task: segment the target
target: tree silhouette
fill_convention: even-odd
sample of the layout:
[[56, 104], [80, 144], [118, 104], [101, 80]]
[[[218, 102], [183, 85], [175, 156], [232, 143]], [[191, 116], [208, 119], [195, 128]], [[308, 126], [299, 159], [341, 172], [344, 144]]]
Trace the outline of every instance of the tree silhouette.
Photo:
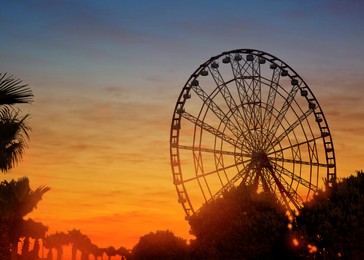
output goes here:
[[172, 231], [166, 230], [168, 231], [158, 231], [154, 233], [152, 232], [148, 234], [141, 237], [139, 241], [134, 247], [132, 251], [133, 259], [140, 260], [152, 260], [163, 259], [167, 260], [178, 259], [186, 259], [188, 255], [188, 248], [185, 240], [181, 238], [175, 236]]
[[[42, 197], [49, 189], [48, 187], [38, 187], [35, 191], [31, 190], [29, 183], [29, 178], [24, 177], [17, 180], [7, 181], [0, 182], [0, 232], [1, 236], [0, 243], [0, 259], [7, 259], [10, 257], [11, 231], [15, 231], [18, 230], [19, 223], [22, 222], [23, 218], [35, 208]], [[17, 247], [18, 241], [13, 241], [13, 246]]]
[[[31, 91], [27, 85], [22, 84], [22, 81], [4, 73], [0, 73], [0, 170], [5, 173], [12, 168], [21, 160], [26, 144], [28, 137], [28, 132], [30, 129], [26, 124], [27, 115], [20, 117], [20, 111], [14, 109], [12, 105], [23, 103], [29, 103], [34, 99]], [[18, 221], [28, 213], [21, 215], [22, 208], [16, 212], [16, 207], [20, 207], [17, 203], [21, 201], [13, 195], [22, 195], [17, 192], [21, 182], [18, 186], [14, 181], [10, 183], [6, 182], [1, 182], [0, 193], [0, 231], [1, 235], [0, 240], [0, 259], [9, 259], [10, 255], [10, 235], [11, 225], [14, 221]], [[13, 256], [17, 253], [13, 251]]]
[[22, 81], [13, 77], [12, 75], [7, 75], [7, 73], [0, 73], [0, 105], [11, 105], [23, 103], [29, 103], [33, 101], [33, 95], [30, 89], [27, 84], [22, 84]]
[[70, 240], [69, 241], [69, 237], [66, 233], [62, 232], [56, 232], [56, 233], [48, 235], [45, 239], [45, 244], [48, 249], [49, 249], [49, 253], [48, 258], [52, 259], [53, 257], [52, 249], [55, 248], [57, 252], [57, 260], [61, 260], [63, 255], [63, 246], [68, 245]]
[[297, 219], [297, 238], [301, 238], [300, 241], [304, 251], [303, 256], [306, 256], [310, 254], [307, 249], [307, 245], [315, 246], [317, 249], [316, 258], [327, 259], [334, 259], [340, 256], [344, 259], [364, 259], [364, 227], [363, 223], [364, 215], [364, 175], [363, 171], [359, 171], [356, 176], [352, 176], [345, 178], [333, 185], [333, 188], [326, 187], [326, 191], [321, 190], [317, 192], [312, 200], [305, 203]]
[[21, 159], [27, 143], [29, 127], [27, 126], [26, 121], [29, 115], [21, 116], [19, 110], [15, 110], [13, 107], [14, 104], [29, 103], [33, 101], [33, 95], [28, 85], [22, 84], [22, 81], [6, 74], [0, 74], [0, 169], [2, 172], [6, 172], [15, 166]]
[[[38, 259], [39, 253], [39, 238], [44, 240], [46, 232], [47, 232], [48, 228], [41, 223], [40, 222], [36, 222], [31, 219], [23, 220], [23, 219], [18, 223], [14, 223], [11, 234], [12, 252], [13, 255], [17, 253], [18, 249], [18, 242], [22, 236], [24, 238], [23, 243], [22, 250], [22, 254], [23, 258], [27, 257], [27, 259]], [[33, 249], [29, 252], [29, 238], [35, 239]], [[15, 259], [14, 255], [11, 259]]]
[[79, 245], [79, 249], [81, 252], [81, 260], [87, 260], [91, 251], [91, 247], [92, 245], [91, 241], [86, 235], [82, 235]]
[[108, 256], [108, 260], [112, 259], [111, 258], [111, 256], [115, 256], [116, 254], [116, 249], [112, 246], [110, 246], [106, 248], [105, 251], [106, 255]]
[[89, 252], [90, 250], [90, 252], [94, 257], [95, 260], [99, 259], [98, 258], [103, 256], [104, 250], [105, 249], [100, 248], [96, 245], [95, 244], [91, 244], [90, 247]]
[[71, 249], [72, 253], [71, 257], [72, 260], [76, 260], [76, 259], [77, 250], [79, 249], [82, 242], [82, 240], [84, 237], [80, 230], [73, 229], [73, 230], [68, 231], [69, 238], [72, 245]]
[[131, 255], [129, 250], [122, 246], [116, 250], [116, 253], [121, 256], [121, 260], [123, 260], [128, 259]]
[[286, 210], [283, 205], [278, 202], [274, 194], [266, 192], [258, 193], [254, 187], [241, 185], [242, 186], [232, 188], [224, 193], [222, 198], [219, 198], [203, 206], [199, 212], [191, 217], [189, 221], [191, 228], [191, 233], [196, 236], [196, 240], [191, 242], [192, 252], [193, 256], [200, 259], [287, 259], [291, 258], [290, 252], [285, 249], [288, 242], [288, 227], [289, 221], [286, 215]]

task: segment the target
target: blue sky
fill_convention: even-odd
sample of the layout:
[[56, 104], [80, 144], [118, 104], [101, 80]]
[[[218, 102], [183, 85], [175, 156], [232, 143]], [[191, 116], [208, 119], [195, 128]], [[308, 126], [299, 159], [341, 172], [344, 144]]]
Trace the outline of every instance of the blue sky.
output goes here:
[[[364, 70], [364, 3], [360, 1], [118, 1], [16, 1], [4, 0], [0, 9], [0, 71], [12, 74], [29, 84], [35, 95], [35, 103], [21, 108], [32, 115], [30, 123], [33, 129], [30, 145], [22, 164], [7, 177], [29, 176], [34, 186], [49, 185], [52, 189], [40, 206], [36, 217], [59, 230], [71, 229], [71, 225], [83, 228], [96, 240], [100, 229], [95, 229], [93, 219], [118, 223], [122, 220], [126, 229], [132, 225], [126, 220], [132, 216], [148, 223], [145, 228], [138, 226], [131, 237], [121, 231], [109, 230], [106, 235], [120, 237], [121, 243], [130, 246], [140, 236], [157, 229], [175, 228], [177, 235], [188, 236], [188, 228], [185, 223], [182, 210], [177, 203], [169, 166], [169, 128], [174, 106], [180, 91], [192, 72], [211, 57], [232, 49], [249, 48], [262, 50], [280, 58], [292, 67], [310, 86], [326, 115], [333, 136], [340, 176], [347, 176], [362, 168], [364, 120], [363, 98]], [[94, 205], [77, 202], [86, 200], [91, 196], [101, 197]], [[62, 223], [56, 220], [60, 209], [70, 216]], [[81, 209], [92, 214], [74, 213]], [[87, 176], [87, 183], [80, 184]]]
[[360, 2], [353, 1], [342, 3], [342, 1], [281, 1], [277, 2], [265, 1], [204, 1], [197, 3], [193, 1], [182, 2], [172, 1], [55, 1], [48, 2], [34, 1], [7, 1], [1, 10], [1, 29], [3, 37], [1, 44], [4, 62], [12, 64], [20, 70], [19, 61], [39, 73], [63, 77], [63, 73], [76, 78], [75, 71], [92, 78], [91, 72], [102, 78], [98, 72], [103, 71], [105, 77], [116, 74], [121, 70], [126, 71], [134, 76], [139, 71], [156, 74], [164, 74], [166, 67], [178, 67], [181, 63], [190, 66], [195, 66], [204, 59], [223, 51], [238, 48], [250, 48], [263, 49], [284, 58], [301, 59], [307, 64], [318, 59], [328, 63], [336, 61], [345, 62], [346, 58], [352, 59], [357, 63], [362, 52], [358, 51], [354, 53], [350, 50], [360, 50], [363, 42], [362, 24], [363, 20], [361, 13], [363, 6]]

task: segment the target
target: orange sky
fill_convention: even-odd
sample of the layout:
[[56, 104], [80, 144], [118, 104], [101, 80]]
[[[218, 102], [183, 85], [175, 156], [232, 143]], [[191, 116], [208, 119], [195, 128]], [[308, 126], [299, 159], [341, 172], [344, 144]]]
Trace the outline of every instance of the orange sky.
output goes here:
[[[285, 61], [308, 83], [324, 111], [332, 133], [336, 153], [338, 177], [345, 177], [363, 168], [364, 151], [361, 146], [364, 142], [363, 76], [364, 56], [362, 27], [363, 20], [354, 7], [340, 13], [340, 3], [331, 6], [307, 4], [303, 6], [290, 5], [278, 10], [272, 6], [260, 9], [258, 13], [266, 15], [253, 24], [251, 14], [245, 11], [243, 16], [228, 4], [212, 5], [212, 14], [224, 14], [225, 19], [217, 21], [204, 12], [204, 5], [198, 5], [192, 10], [187, 6], [168, 7], [168, 12], [158, 15], [165, 3], [161, 2], [140, 6], [118, 4], [100, 7], [96, 2], [73, 6], [73, 14], [68, 13], [70, 3], [66, 1], [55, 6], [45, 5], [12, 4], [9, 0], [8, 6], [17, 5], [4, 18], [14, 29], [2, 27], [9, 35], [1, 44], [0, 71], [13, 74], [30, 84], [35, 96], [35, 103], [21, 107], [24, 112], [31, 112], [31, 139], [22, 164], [3, 177], [7, 179], [29, 176], [33, 189], [42, 185], [52, 187], [30, 217], [49, 226], [50, 232], [79, 229], [101, 248], [111, 245], [130, 248], [137, 243], [139, 237], [152, 231], [169, 229], [179, 236], [189, 238], [188, 227], [182, 208], [178, 203], [169, 165], [169, 130], [174, 106], [180, 91], [192, 72], [210, 57], [231, 49], [254, 48], [269, 52]], [[27, 13], [28, 20], [13, 24], [22, 13]], [[233, 10], [230, 16], [220, 10]], [[19, 40], [27, 37], [27, 44]], [[65, 17], [53, 15], [59, 12]], [[251, 6], [256, 10], [262, 6]], [[295, 20], [290, 19], [295, 12]]]
[[[25, 175], [30, 177], [32, 187], [46, 185], [52, 188], [44, 197], [37, 210], [31, 216], [50, 226], [53, 231], [66, 231], [73, 228], [80, 229], [101, 246], [113, 245], [131, 247], [137, 242], [139, 237], [152, 231], [170, 229], [180, 236], [188, 237], [188, 227], [184, 219], [182, 208], [178, 205], [174, 187], [172, 183], [169, 165], [169, 114], [165, 109], [168, 105], [152, 101], [148, 104], [137, 104], [138, 108], [133, 110], [133, 103], [119, 101], [118, 96], [127, 95], [118, 91], [105, 90], [91, 95], [102, 96], [102, 100], [97, 100], [92, 97], [88, 98], [82, 93], [83, 102], [79, 102], [78, 97], [70, 98], [57, 96], [54, 100], [49, 100], [49, 95], [43, 98], [36, 94], [36, 102], [29, 106], [32, 115], [31, 124], [33, 128], [30, 145], [22, 163], [8, 177], [14, 178]], [[174, 105], [172, 101], [168, 110], [172, 111]], [[67, 105], [63, 106], [64, 101]]]

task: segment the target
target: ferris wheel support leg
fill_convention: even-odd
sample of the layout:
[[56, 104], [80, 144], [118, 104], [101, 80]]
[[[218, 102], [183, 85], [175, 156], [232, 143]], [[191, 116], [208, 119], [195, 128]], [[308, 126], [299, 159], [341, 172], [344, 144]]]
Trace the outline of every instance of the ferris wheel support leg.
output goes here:
[[286, 195], [281, 197], [285, 198], [284, 199], [286, 204], [289, 205], [289, 204], [286, 199], [286, 196], [298, 211], [299, 207], [300, 208], [298, 204], [296, 202], [292, 197], [290, 193], [289, 193], [278, 179], [272, 167], [270, 166], [271, 167], [267, 167], [271, 174], [279, 190], [282, 194], [282, 195]]

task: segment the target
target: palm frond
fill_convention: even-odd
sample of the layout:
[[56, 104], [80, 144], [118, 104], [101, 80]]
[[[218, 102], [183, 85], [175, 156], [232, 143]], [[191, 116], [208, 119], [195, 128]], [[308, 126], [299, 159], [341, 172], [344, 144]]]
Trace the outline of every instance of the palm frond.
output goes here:
[[31, 191], [31, 190], [23, 197], [18, 199], [19, 203], [19, 207], [18, 211], [20, 215], [20, 216], [24, 216], [31, 212], [34, 208], [36, 208], [38, 203], [42, 200], [43, 195], [50, 190], [50, 187], [41, 186], [36, 189], [37, 190]]
[[13, 193], [17, 201], [21, 201], [25, 198], [31, 193], [30, 182], [28, 177], [21, 177], [12, 185], [13, 189]]
[[22, 84], [22, 80], [15, 78], [11, 75], [7, 75], [6, 73], [2, 74], [0, 72], [0, 105], [11, 105], [19, 103], [29, 103], [33, 101], [33, 95], [31, 90], [28, 86], [27, 84]]
[[33, 194], [37, 197], [41, 199], [44, 194], [50, 190], [50, 187], [42, 186], [39, 187], [35, 190]]
[[24, 151], [27, 146], [27, 142], [29, 139], [29, 135], [28, 133], [31, 129], [27, 125], [26, 121], [29, 116], [29, 114], [19, 118], [19, 111], [15, 111], [6, 107], [0, 110], [0, 171], [7, 171], [19, 163], [22, 158]]

